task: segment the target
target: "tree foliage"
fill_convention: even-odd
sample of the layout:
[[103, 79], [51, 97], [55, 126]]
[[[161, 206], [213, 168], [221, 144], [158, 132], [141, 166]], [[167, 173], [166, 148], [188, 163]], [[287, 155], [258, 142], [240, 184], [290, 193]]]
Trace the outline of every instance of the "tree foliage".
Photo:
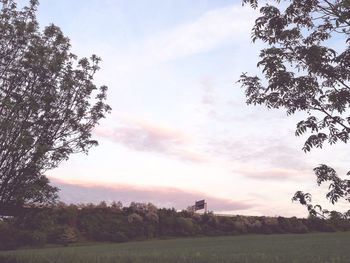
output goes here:
[[[333, 205], [339, 200], [345, 200], [346, 202], [350, 202], [350, 179], [343, 179], [339, 177], [334, 169], [326, 165], [322, 164], [314, 169], [317, 179], [317, 183], [319, 186], [323, 183], [328, 182], [329, 191], [326, 195], [326, 197]], [[322, 209], [321, 205], [312, 205], [312, 196], [308, 193], [304, 193], [301, 191], [297, 191], [292, 199], [294, 201], [299, 201], [303, 205], [307, 207], [307, 209], [312, 216], [319, 216], [325, 218], [329, 216], [332, 218], [335, 215], [340, 215], [344, 218], [350, 218], [350, 210], [346, 211], [342, 215], [335, 211], [329, 211], [326, 209]], [[346, 173], [349, 177], [350, 172]]]
[[59, 203], [53, 206], [37, 209], [30, 209], [20, 216], [8, 218], [0, 221], [0, 249], [11, 249], [23, 246], [41, 246], [46, 243], [52, 243], [66, 245], [76, 242], [96, 241], [123, 242], [130, 240], [136, 240], [156, 238], [191, 236], [215, 236], [245, 234], [253, 233], [257, 234], [304, 233], [318, 231], [322, 232], [337, 231], [350, 231], [350, 220], [333, 213], [331, 219], [323, 219], [312, 217], [305, 219], [277, 217], [239, 216], [218, 216], [212, 213], [201, 214], [185, 211], [178, 212], [174, 209], [166, 208], [158, 208], [149, 203], [132, 203], [128, 206], [122, 206], [120, 202], [117, 209], [115, 204], [102, 202], [98, 205], [90, 204], [70, 205]]
[[70, 52], [70, 43], [68, 38], [64, 36], [59, 27], [52, 24], [40, 30], [35, 15], [38, 4], [38, 0], [31, 0], [28, 6], [19, 11], [14, 0], [0, 0], [1, 7], [0, 18], [0, 206], [9, 205], [21, 205], [25, 203], [43, 203], [51, 201], [56, 198], [57, 189], [49, 185], [49, 180], [45, 177], [44, 172], [57, 166], [62, 160], [67, 160], [71, 153], [86, 152], [98, 142], [91, 139], [91, 130], [105, 114], [111, 108], [105, 103], [107, 86], [97, 87], [93, 81], [94, 74], [99, 68], [100, 58], [94, 55], [89, 59], [85, 58], [80, 59]]
[[[279, 6], [267, 4], [260, 9], [261, 16], [256, 19], [252, 32], [252, 41], [261, 40], [268, 46], [260, 51], [260, 60], [258, 64], [262, 71], [266, 84], [257, 76], [251, 76], [246, 73], [242, 74], [240, 81], [245, 90], [248, 104], [259, 105], [264, 105], [269, 108], [283, 108], [290, 115], [298, 111], [308, 112], [308, 117], [298, 122], [295, 134], [299, 136], [309, 132], [309, 136], [305, 142], [303, 149], [306, 153], [315, 147], [320, 149], [325, 143], [334, 144], [338, 142], [348, 143], [350, 130], [350, 0], [289, 0], [287, 1], [275, 1]], [[342, 180], [333, 169], [325, 165], [321, 165], [314, 169], [318, 184], [328, 181], [330, 182], [330, 191], [326, 196], [333, 203], [343, 198], [349, 202], [350, 185], [348, 180]], [[309, 195], [298, 192], [294, 198], [304, 204], [308, 204]], [[258, 4], [258, 0], [244, 0], [243, 3], [250, 3], [255, 9]]]

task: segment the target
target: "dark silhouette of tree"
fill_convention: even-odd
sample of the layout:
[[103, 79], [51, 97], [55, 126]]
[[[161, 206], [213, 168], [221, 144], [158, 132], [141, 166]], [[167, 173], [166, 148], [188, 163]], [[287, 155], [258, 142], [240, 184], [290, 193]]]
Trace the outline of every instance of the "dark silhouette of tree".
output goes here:
[[98, 70], [100, 58], [94, 55], [90, 59], [84, 58], [78, 60], [76, 56], [70, 52], [70, 43], [68, 38], [64, 36], [59, 27], [52, 24], [40, 31], [36, 18], [37, 0], [31, 0], [28, 6], [19, 11], [14, 0], [0, 0], [1, 7], [0, 18], [0, 209], [27, 204], [43, 204], [53, 201], [57, 196], [57, 188], [50, 186], [44, 172], [57, 166], [62, 160], [67, 160], [70, 154], [81, 152], [87, 153], [91, 146], [97, 145], [96, 141], [91, 139], [91, 130], [105, 114], [110, 111], [110, 107], [105, 103], [107, 87], [103, 86], [98, 88], [93, 82], [94, 73]]
[[168, 208], [158, 208], [150, 203], [132, 203], [128, 206], [121, 206], [120, 201], [117, 210], [114, 203], [109, 204], [102, 202], [97, 205], [92, 204], [80, 205], [57, 203], [49, 207], [32, 208], [16, 217], [7, 217], [0, 220], [0, 249], [12, 249], [24, 246], [40, 247], [48, 243], [66, 245], [77, 242], [125, 242], [131, 240], [137, 240], [161, 237], [206, 236], [215, 236], [245, 234], [253, 233], [257, 234], [300, 233], [313, 232], [350, 231], [350, 219], [344, 219], [340, 213], [332, 212], [327, 220], [312, 216], [306, 219], [277, 217], [237, 216], [218, 216], [211, 212], [202, 214], [186, 211], [178, 211]]
[[[257, 19], [252, 30], [252, 41], [260, 40], [267, 44], [267, 48], [261, 50], [258, 64], [266, 81], [265, 86], [259, 77], [242, 74], [240, 82], [245, 89], [248, 104], [259, 105], [264, 105], [269, 108], [284, 108], [289, 116], [298, 111], [308, 112], [308, 117], [297, 124], [295, 135], [299, 136], [307, 132], [311, 132], [302, 149], [307, 152], [314, 148], [322, 148], [324, 143], [334, 144], [340, 142], [348, 143], [350, 130], [350, 0], [290, 0], [284, 5], [277, 6], [269, 5], [263, 6], [260, 10], [262, 16]], [[340, 198], [350, 202], [350, 181], [341, 179], [332, 168], [323, 164], [314, 169], [319, 185], [324, 182], [330, 182], [330, 191], [326, 196], [334, 205]], [[306, 206], [312, 215], [323, 215], [322, 207], [311, 205], [311, 195], [298, 191], [293, 198]], [[243, 0], [243, 3], [249, 3], [252, 7], [257, 8], [258, 0]], [[349, 212], [343, 215], [349, 216]]]

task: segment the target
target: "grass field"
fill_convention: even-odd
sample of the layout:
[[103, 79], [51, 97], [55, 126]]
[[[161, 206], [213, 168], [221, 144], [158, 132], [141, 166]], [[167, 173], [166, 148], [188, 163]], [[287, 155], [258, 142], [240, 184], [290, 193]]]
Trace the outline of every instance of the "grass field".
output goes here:
[[0, 263], [101, 263], [164, 262], [168, 263], [177, 262], [205, 262], [273, 263], [277, 262], [290, 263], [350, 263], [350, 232], [344, 233], [324, 233], [295, 235], [291, 234], [285, 235], [255, 235], [220, 237], [210, 237], [144, 241], [115, 244], [94, 244], [81, 246], [59, 247], [40, 249], [27, 249], [12, 251], [0, 252]]

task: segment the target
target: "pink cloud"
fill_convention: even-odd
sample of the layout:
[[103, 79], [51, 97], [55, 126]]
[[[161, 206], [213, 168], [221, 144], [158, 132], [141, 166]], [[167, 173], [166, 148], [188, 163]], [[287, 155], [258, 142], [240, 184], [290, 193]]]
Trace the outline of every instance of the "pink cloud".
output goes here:
[[118, 113], [114, 115], [121, 121], [117, 127], [98, 127], [94, 130], [94, 134], [100, 137], [105, 138], [117, 143], [124, 145], [124, 146], [137, 151], [146, 151], [159, 153], [182, 160], [194, 162], [204, 162], [208, 160], [205, 155], [190, 149], [191, 140], [189, 136], [176, 129], [145, 121], [125, 114]]
[[215, 197], [201, 192], [184, 190], [170, 187], [145, 187], [129, 185], [110, 185], [106, 186], [101, 184], [90, 184], [78, 182], [73, 183], [69, 183], [54, 179], [52, 184], [61, 188], [60, 195], [62, 200], [68, 203], [75, 203], [88, 202], [97, 203], [104, 200], [108, 202], [113, 201], [120, 201], [124, 204], [128, 204], [133, 201], [138, 202], [150, 202], [160, 207], [165, 207], [179, 209], [186, 209], [188, 206], [193, 205], [196, 200], [204, 199], [207, 201], [209, 210], [217, 212], [246, 210], [258, 206], [250, 201], [234, 200]]
[[169, 152], [169, 155], [171, 155], [181, 160], [186, 161], [196, 162], [200, 163], [204, 163], [209, 161], [209, 159], [206, 155], [199, 152], [189, 150], [185, 149], [175, 149], [171, 152]]
[[132, 127], [125, 127], [107, 128], [96, 130], [95, 134], [101, 137], [107, 138], [115, 142], [120, 143], [130, 148], [140, 151], [149, 151], [164, 152], [168, 151], [171, 146], [175, 145], [179, 145], [183, 144], [183, 138], [173, 134], [165, 132], [161, 130], [151, 129], [144, 127], [130, 126]]
[[304, 178], [305, 174], [301, 171], [300, 171], [289, 169], [270, 168], [272, 169], [266, 169], [262, 170], [258, 169], [238, 169], [233, 171], [235, 172], [246, 177], [250, 178], [262, 180], [272, 180], [276, 181], [277, 180], [279, 181], [291, 179], [295, 179]]

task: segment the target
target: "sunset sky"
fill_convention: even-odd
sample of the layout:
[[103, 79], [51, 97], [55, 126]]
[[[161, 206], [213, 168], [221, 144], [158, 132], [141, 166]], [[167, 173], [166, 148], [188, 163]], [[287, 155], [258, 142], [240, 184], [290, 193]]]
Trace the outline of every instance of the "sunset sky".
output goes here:
[[132, 201], [153, 203], [160, 207], [173, 207], [183, 209], [200, 199], [208, 200], [208, 209], [218, 213], [261, 215], [306, 216], [305, 208], [291, 202], [294, 192], [300, 190], [313, 192], [317, 200], [325, 192], [317, 188], [312, 169], [320, 163], [326, 163], [341, 172], [346, 172], [346, 145], [329, 146], [306, 154], [301, 150], [306, 137], [297, 138], [294, 134], [296, 123], [305, 116], [302, 112], [291, 117], [280, 111], [245, 105], [244, 91], [237, 82], [241, 73], [260, 74], [256, 66], [262, 43], [253, 44], [250, 38], [251, 28], [258, 13], [247, 6], [243, 8], [240, 0], [132, 0], [42, 0], [37, 14], [41, 27], [53, 22], [71, 39], [72, 51], [79, 56], [99, 55], [102, 59], [101, 70], [96, 76], [96, 84], [109, 86], [108, 101], [113, 110], [93, 132], [100, 145], [90, 150], [89, 155], [79, 154], [47, 173], [53, 183], [61, 188], [60, 196], [63, 201], [77, 203], [119, 200], [126, 204]]

